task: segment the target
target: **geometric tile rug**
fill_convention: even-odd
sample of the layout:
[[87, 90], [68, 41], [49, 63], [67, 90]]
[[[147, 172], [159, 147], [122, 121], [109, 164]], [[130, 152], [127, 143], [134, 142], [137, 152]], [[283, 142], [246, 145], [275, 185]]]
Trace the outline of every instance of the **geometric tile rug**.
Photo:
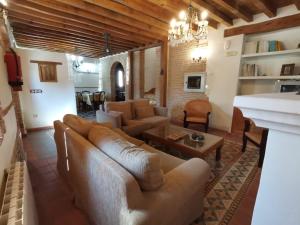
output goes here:
[[247, 147], [246, 152], [241, 153], [241, 145], [227, 140], [226, 139], [222, 151], [222, 158], [220, 162], [216, 162], [213, 154], [208, 156], [205, 160], [211, 165], [211, 175], [209, 183], [206, 190], [206, 196], [204, 200], [204, 215], [203, 220], [195, 225], [227, 225], [230, 221], [244, 196], [258, 169], [257, 164], [259, 155], [257, 149], [253, 147]]

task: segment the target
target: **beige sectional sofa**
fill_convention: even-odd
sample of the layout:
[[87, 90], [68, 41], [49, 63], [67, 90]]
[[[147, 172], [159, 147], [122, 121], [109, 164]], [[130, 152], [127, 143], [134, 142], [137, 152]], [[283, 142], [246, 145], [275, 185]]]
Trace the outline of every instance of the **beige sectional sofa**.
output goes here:
[[111, 122], [115, 128], [120, 128], [128, 134], [132, 136], [136, 136], [140, 134], [145, 130], [159, 125], [162, 125], [168, 122], [167, 113], [167, 108], [163, 107], [159, 107], [150, 105], [149, 99], [139, 99], [135, 100], [131, 100], [122, 102], [105, 102], [105, 111], [99, 110], [96, 113], [96, 117], [98, 122]]
[[77, 205], [85, 211], [90, 220], [91, 224], [104, 225], [188, 225], [202, 215], [204, 191], [209, 175], [209, 165], [201, 159], [196, 158], [185, 161], [155, 149], [141, 141], [127, 135], [119, 129], [113, 128], [108, 124], [101, 124], [85, 120], [73, 115], [66, 115], [63, 122], [59, 121], [54, 122], [55, 132], [54, 136], [57, 147], [58, 158], [57, 165], [59, 172], [69, 184], [74, 194]]

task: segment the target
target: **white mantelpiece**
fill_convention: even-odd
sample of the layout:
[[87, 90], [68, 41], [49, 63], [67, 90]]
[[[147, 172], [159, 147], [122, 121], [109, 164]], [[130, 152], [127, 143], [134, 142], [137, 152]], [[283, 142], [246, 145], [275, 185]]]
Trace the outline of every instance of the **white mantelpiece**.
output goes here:
[[262, 171], [260, 184], [255, 206], [252, 221], [252, 225], [300, 225], [300, 178], [299, 174], [300, 168], [300, 96], [295, 93], [278, 93], [276, 94], [266, 94], [246, 96], [236, 96], [234, 102], [234, 106], [240, 108], [244, 116], [253, 120], [259, 126], [269, 128], [269, 132], [264, 162]]

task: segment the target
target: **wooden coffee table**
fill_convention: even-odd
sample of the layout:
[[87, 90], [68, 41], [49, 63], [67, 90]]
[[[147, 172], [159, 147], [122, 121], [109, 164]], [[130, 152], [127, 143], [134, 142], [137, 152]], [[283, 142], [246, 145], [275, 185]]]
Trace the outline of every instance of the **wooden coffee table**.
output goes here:
[[[216, 161], [219, 161], [221, 158], [221, 149], [224, 142], [224, 138], [210, 134], [204, 133], [181, 127], [174, 125], [169, 124], [166, 126], [161, 126], [150, 129], [143, 132], [143, 136], [146, 142], [152, 141], [163, 145], [168, 148], [174, 148], [182, 153], [192, 157], [196, 157], [203, 158], [211, 152], [216, 150]], [[190, 136], [194, 133], [204, 135], [204, 141], [201, 143], [192, 140]], [[175, 134], [181, 134], [184, 136], [177, 140], [173, 140], [168, 137]]]

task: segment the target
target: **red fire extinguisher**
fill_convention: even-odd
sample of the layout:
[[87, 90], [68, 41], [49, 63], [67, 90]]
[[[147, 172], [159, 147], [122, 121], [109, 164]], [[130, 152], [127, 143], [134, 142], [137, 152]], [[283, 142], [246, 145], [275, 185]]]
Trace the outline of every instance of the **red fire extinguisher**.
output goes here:
[[12, 51], [5, 53], [4, 60], [5, 61], [7, 66], [8, 82], [15, 90], [22, 90], [23, 81], [22, 78], [21, 63], [20, 58], [13, 49], [9, 49]]

